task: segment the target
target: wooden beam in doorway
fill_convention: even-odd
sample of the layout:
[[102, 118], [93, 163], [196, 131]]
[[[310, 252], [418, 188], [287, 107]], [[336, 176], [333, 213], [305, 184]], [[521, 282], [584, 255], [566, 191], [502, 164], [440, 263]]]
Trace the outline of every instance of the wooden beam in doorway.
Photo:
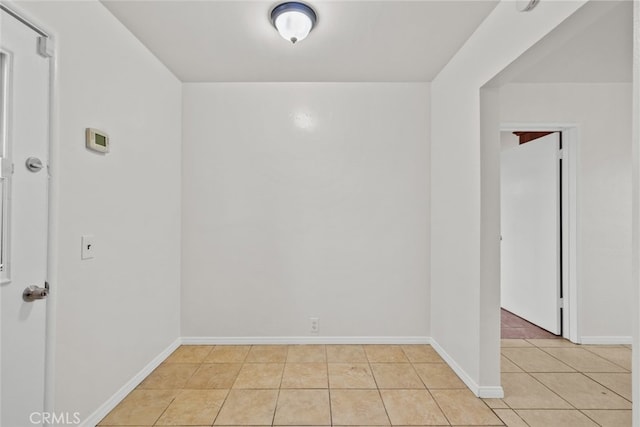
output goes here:
[[519, 137], [519, 144], [521, 145], [539, 138], [540, 138], [555, 132], [551, 131], [534, 132], [530, 131], [517, 131], [512, 133]]

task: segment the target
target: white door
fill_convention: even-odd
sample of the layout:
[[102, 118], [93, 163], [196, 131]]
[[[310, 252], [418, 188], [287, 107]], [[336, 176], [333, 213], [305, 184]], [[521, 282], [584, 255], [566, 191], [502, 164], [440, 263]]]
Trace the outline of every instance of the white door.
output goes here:
[[[23, 293], [28, 286], [45, 287], [47, 260], [48, 191], [48, 172], [47, 168], [48, 150], [49, 60], [37, 53], [39, 34], [4, 11], [0, 11], [0, 43], [2, 88], [0, 95], [2, 117], [0, 134], [2, 163], [1, 184], [2, 202], [1, 206], [2, 222], [0, 305], [0, 425], [10, 427], [42, 425], [42, 413], [44, 403], [46, 298], [28, 302], [24, 300]], [[26, 165], [30, 157], [31, 171]], [[38, 171], [38, 159], [43, 165]], [[31, 295], [38, 296], [38, 290]]]
[[524, 144], [504, 150], [501, 159], [501, 304], [503, 308], [557, 335], [561, 333], [560, 296], [560, 185], [559, 156], [559, 133], [554, 133]]

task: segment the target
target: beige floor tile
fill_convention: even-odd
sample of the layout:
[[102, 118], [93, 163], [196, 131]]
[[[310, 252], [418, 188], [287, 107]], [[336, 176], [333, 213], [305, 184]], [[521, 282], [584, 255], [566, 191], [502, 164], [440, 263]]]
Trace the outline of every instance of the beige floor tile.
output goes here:
[[525, 372], [521, 369], [507, 358], [505, 356], [501, 356], [501, 372]]
[[494, 413], [498, 416], [507, 427], [526, 427], [528, 426], [522, 419], [514, 410], [510, 409], [494, 409]]
[[486, 404], [467, 389], [459, 390], [432, 390], [431, 393], [449, 421], [453, 425], [499, 425], [503, 423], [500, 420]]
[[324, 345], [292, 345], [288, 347], [287, 363], [321, 363], [326, 362], [326, 350]]
[[596, 354], [601, 357], [627, 370], [631, 371], [631, 349], [623, 346], [584, 346], [583, 348], [586, 350]]
[[632, 394], [631, 373], [587, 373], [586, 375], [593, 379], [597, 382], [606, 387], [630, 401], [632, 400]]
[[[411, 364], [403, 363], [381, 363], [379, 364], [371, 364], [371, 368], [378, 388], [383, 389], [424, 389], [425, 387]], [[444, 366], [440, 364], [435, 364], [433, 365]]]
[[430, 394], [427, 390], [381, 390], [380, 392], [388, 415], [392, 425], [399, 425], [404, 426], [417, 425], [421, 426], [432, 425], [445, 425], [449, 423]]
[[230, 389], [233, 385], [241, 368], [242, 364], [238, 363], [214, 363], [210, 364], [202, 364], [186, 384], [185, 388], [192, 389]]
[[218, 345], [213, 349], [205, 359], [203, 363], [243, 363], [252, 346], [245, 345], [241, 346], [231, 345]]
[[287, 346], [271, 345], [255, 345], [257, 346], [252, 346], [245, 360], [246, 363], [285, 363], [287, 356], [288, 350]]
[[537, 348], [502, 348], [502, 354], [526, 372], [573, 372], [574, 369], [543, 351]]
[[245, 425], [258, 426], [272, 425], [279, 390], [231, 390], [218, 415], [215, 421], [214, 425], [235, 426]]
[[212, 350], [213, 350], [214, 346], [188, 345], [183, 345], [174, 351], [163, 363], [202, 363]]
[[170, 425], [174, 426], [183, 425], [212, 425], [228, 393], [228, 390], [182, 390], [176, 397], [157, 422], [156, 425]]
[[408, 363], [409, 361], [403, 351], [401, 346], [397, 345], [365, 345], [364, 348], [368, 359], [370, 363]]
[[597, 424], [595, 423], [579, 411], [575, 410], [517, 410], [517, 412], [527, 423], [531, 427], [590, 427], [592, 426], [597, 427]]
[[369, 364], [363, 363], [328, 363], [329, 384], [331, 388], [348, 388], [373, 389], [377, 388], [376, 384], [369, 366]]
[[196, 371], [200, 365], [198, 364], [185, 364], [171, 363], [169, 364], [162, 364], [151, 373], [138, 387], [140, 389], [182, 389]]
[[362, 345], [326, 345], [327, 361], [330, 363], [369, 363]]
[[538, 380], [566, 400], [578, 409], [631, 409], [631, 404], [627, 400], [619, 396], [581, 373], [541, 373], [537, 374], [531, 374]]
[[568, 347], [572, 348], [573, 347], [578, 347], [578, 345], [571, 342], [565, 339], [527, 339], [527, 341], [537, 347], [544, 348]]
[[319, 388], [328, 388], [328, 378], [327, 365], [324, 363], [286, 363], [282, 380], [281, 388], [304, 388], [308, 389]]
[[631, 427], [632, 423], [632, 410], [585, 410], [581, 411], [603, 427]]
[[179, 391], [177, 390], [140, 390], [138, 389], [133, 391], [121, 402], [101, 421], [100, 425], [120, 426], [123, 425], [144, 425], [149, 426], [154, 424], [173, 400]]
[[432, 346], [428, 345], [402, 345], [402, 348], [409, 361], [413, 363], [444, 363], [444, 361], [433, 348]]
[[581, 372], [626, 372], [623, 368], [593, 353], [582, 348], [546, 348], [545, 351], [568, 365]]
[[326, 389], [322, 390], [281, 390], [278, 399], [274, 421], [275, 425], [305, 426], [308, 425], [327, 425], [331, 424], [331, 416], [329, 400], [329, 391]]
[[332, 416], [332, 424], [338, 426], [367, 426], [390, 425], [385, 409], [378, 390], [331, 390], [330, 396]]
[[414, 364], [415, 369], [422, 381], [428, 389], [440, 389], [444, 388], [449, 389], [466, 388], [465, 384], [460, 379], [448, 365], [444, 364]]
[[482, 399], [490, 408], [495, 409], [505, 409], [509, 408], [507, 404], [505, 403], [503, 399], [497, 398], [484, 398]]
[[502, 373], [502, 385], [504, 390], [505, 396], [503, 400], [512, 408], [519, 409], [533, 409], [538, 408], [561, 409], [571, 409], [571, 405], [556, 394], [543, 385], [530, 375], [526, 373]]
[[501, 339], [501, 346], [502, 348], [523, 347], [533, 347], [533, 344], [532, 344], [527, 341], [523, 339]]
[[280, 387], [284, 366], [284, 364], [278, 363], [245, 363], [240, 370], [240, 371], [233, 386], [234, 389], [276, 389]]

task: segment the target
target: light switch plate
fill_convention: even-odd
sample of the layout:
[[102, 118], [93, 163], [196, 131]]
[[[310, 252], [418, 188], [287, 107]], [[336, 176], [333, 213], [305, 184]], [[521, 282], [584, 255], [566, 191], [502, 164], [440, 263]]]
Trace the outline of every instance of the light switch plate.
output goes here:
[[94, 235], [83, 235], [81, 239], [82, 249], [81, 253], [81, 257], [83, 260], [90, 259], [94, 258], [95, 247], [94, 242]]

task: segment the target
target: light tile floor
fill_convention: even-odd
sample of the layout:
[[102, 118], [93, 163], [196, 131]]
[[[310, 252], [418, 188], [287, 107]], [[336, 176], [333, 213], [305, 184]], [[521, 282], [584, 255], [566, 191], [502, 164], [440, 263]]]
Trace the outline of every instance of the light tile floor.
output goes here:
[[101, 421], [100, 426], [360, 426], [505, 426], [542, 426], [546, 427], [599, 426], [623, 427], [631, 425], [630, 347], [624, 346], [578, 346], [564, 340], [529, 339], [504, 339], [502, 343], [502, 380], [506, 395], [504, 399], [477, 399], [429, 345], [414, 345], [182, 346], [173, 353], [110, 413]]

